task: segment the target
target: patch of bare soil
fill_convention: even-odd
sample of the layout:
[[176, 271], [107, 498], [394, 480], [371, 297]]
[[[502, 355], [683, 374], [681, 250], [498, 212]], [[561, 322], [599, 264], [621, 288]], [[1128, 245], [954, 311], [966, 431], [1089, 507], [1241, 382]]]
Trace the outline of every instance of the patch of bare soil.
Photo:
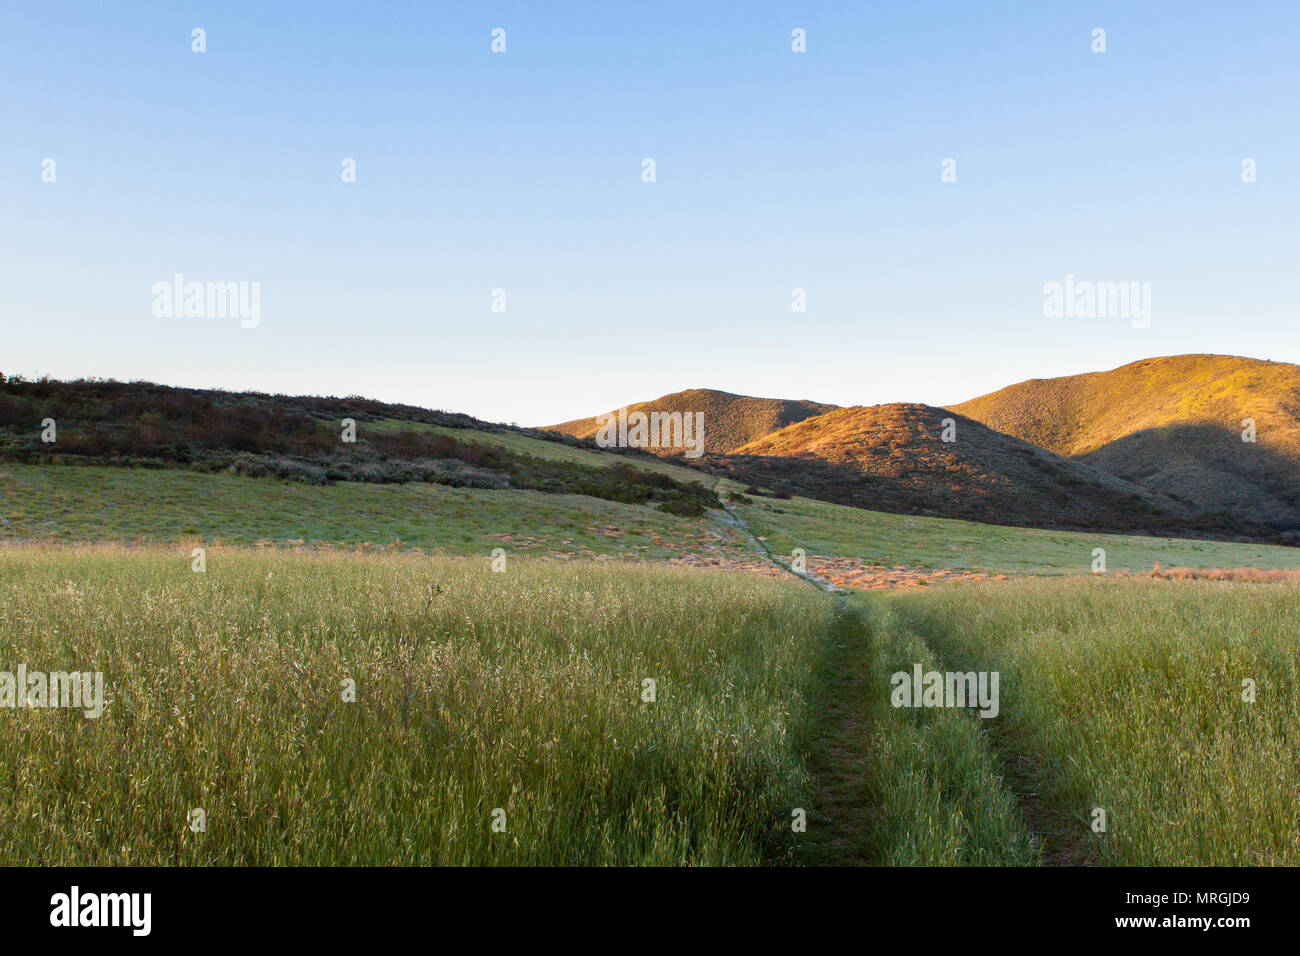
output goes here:
[[[872, 565], [856, 559], [809, 555], [807, 561], [807, 575], [833, 589], [886, 590], [901, 588], [933, 586], [957, 581], [1006, 580], [1008, 576], [947, 569], [930, 569], [899, 566]], [[669, 563], [687, 566], [718, 568], [760, 574], [771, 577], [782, 577], [790, 572], [785, 566], [770, 560], [738, 560], [724, 555], [684, 554], [667, 559]]]
[[1184, 580], [1203, 579], [1225, 581], [1239, 581], [1269, 583], [1283, 583], [1300, 581], [1300, 569], [1260, 569], [1252, 567], [1226, 567], [1203, 568], [1175, 567], [1163, 568], [1157, 563], [1151, 571], [1133, 574], [1126, 571], [1117, 572], [1118, 576], [1150, 578], [1165, 580]]
[[740, 560], [718, 555], [687, 554], [667, 559], [667, 563], [682, 566], [722, 569], [760, 574], [768, 577], [783, 578], [788, 576], [788, 572], [766, 560]]
[[1003, 574], [993, 575], [977, 572], [947, 569], [931, 569], [867, 564], [859, 559], [809, 556], [808, 561], [809, 570], [826, 577], [840, 587], [867, 590], [886, 590], [896, 588], [931, 586], [956, 581], [1006, 580], [1008, 576]]

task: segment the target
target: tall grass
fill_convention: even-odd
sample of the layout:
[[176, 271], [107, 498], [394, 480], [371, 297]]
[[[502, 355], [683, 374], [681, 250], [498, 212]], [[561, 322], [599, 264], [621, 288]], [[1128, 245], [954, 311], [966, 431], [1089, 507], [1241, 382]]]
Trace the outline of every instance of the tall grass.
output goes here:
[[[919, 631], [951, 669], [997, 669], [1001, 674], [1001, 709], [994, 736], [1007, 762], [1033, 768], [1034, 795], [1044, 819], [1060, 821], [1056, 852], [1104, 864], [1167, 865], [1300, 864], [1300, 773], [1296, 757], [1300, 734], [1297, 665], [1300, 661], [1300, 586], [1289, 584], [1074, 579], [969, 585], [891, 599], [899, 624]], [[1106, 810], [1106, 832], [1093, 832], [1094, 806]], [[1242, 700], [1244, 678], [1257, 682], [1255, 702]]]
[[1038, 848], [1025, 827], [997, 759], [982, 733], [981, 720], [969, 711], [943, 708], [894, 709], [890, 703], [891, 675], [919, 664], [930, 671], [940, 664], [922, 640], [875, 600], [855, 595], [851, 605], [857, 626], [843, 635], [835, 681], [829, 692], [838, 713], [830, 718], [832, 745], [818, 752], [817, 767], [834, 816], [823, 829], [813, 832], [808, 862], [859, 862], [887, 865], [1033, 865], [1039, 861]]
[[[748, 864], [781, 859], [792, 848], [791, 810], [809, 800], [810, 695], [833, 616], [832, 602], [793, 581], [640, 566], [510, 561], [505, 573], [493, 573], [484, 559], [208, 551], [206, 573], [192, 573], [188, 553], [161, 550], [0, 548], [0, 669], [101, 670], [111, 705], [98, 721], [64, 710], [0, 709], [0, 864]], [[207, 811], [207, 832], [194, 833], [185, 825], [192, 807]], [[643, 679], [657, 680], [657, 701], [642, 701]], [[505, 811], [506, 833], [490, 829], [496, 808]], [[346, 678], [356, 681], [356, 702], [341, 699]]]

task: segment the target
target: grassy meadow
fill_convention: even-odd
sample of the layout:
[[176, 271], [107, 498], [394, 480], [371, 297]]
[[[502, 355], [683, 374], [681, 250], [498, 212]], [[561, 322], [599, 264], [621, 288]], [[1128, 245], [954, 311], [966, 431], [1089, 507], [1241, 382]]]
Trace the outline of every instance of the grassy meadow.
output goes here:
[[[883, 598], [878, 623], [885, 640], [923, 642], [952, 670], [999, 670], [1001, 677], [1001, 714], [991, 721], [988, 737], [1042, 840], [1049, 862], [1089, 862], [1106, 865], [1300, 865], [1300, 780], [1294, 747], [1300, 736], [1300, 585], [1206, 581], [1163, 581], [1077, 578], [1029, 580], [963, 585]], [[1095, 807], [1106, 810], [1106, 832], [1092, 832]], [[1254, 702], [1243, 700], [1243, 680], [1254, 681]]]
[[657, 509], [586, 496], [510, 489], [492, 491], [426, 483], [388, 484], [344, 482], [319, 487], [293, 481], [171, 469], [68, 465], [44, 466], [0, 463], [0, 539], [171, 543], [181, 540], [239, 545], [264, 543], [419, 549], [456, 555], [487, 554], [498, 546], [514, 552], [580, 556], [617, 555], [655, 559], [687, 551], [749, 558], [746, 546], [735, 531], [703, 519], [682, 518]]
[[[870, 512], [818, 501], [751, 496], [730, 507], [776, 555], [847, 556], [882, 565], [995, 572], [1011, 578], [832, 596], [789, 577], [665, 565], [664, 558], [705, 557], [745, 568], [763, 564], [741, 528], [719, 509], [697, 518], [585, 495], [419, 483], [304, 482], [177, 469], [6, 463], [0, 467], [0, 670], [102, 670], [110, 708], [97, 720], [67, 710], [0, 709], [0, 864], [167, 864], [1246, 865], [1300, 863], [1300, 781], [1293, 750], [1300, 733], [1300, 584], [1088, 575], [1094, 547], [1105, 547], [1111, 572], [1163, 566], [1297, 568], [1299, 551], [1253, 544], [1043, 531]], [[984, 721], [970, 709], [891, 707], [891, 674], [922, 669], [1000, 672], [1000, 715]], [[510, 452], [585, 461], [598, 453], [509, 433]], [[191, 571], [191, 546], [207, 548], [206, 572]], [[192, 808], [208, 813], [205, 833], [185, 826]], [[1106, 832], [1091, 831], [1094, 807], [1107, 811]], [[490, 553], [505, 548], [506, 571], [493, 572]], [[1241, 700], [1243, 678], [1255, 681], [1256, 700]], [[655, 701], [641, 700], [644, 679], [655, 680]], [[792, 811], [802, 809], [807, 831], [792, 829]]]
[[535, 438], [512, 431], [490, 432], [454, 428], [447, 426], [423, 425], [385, 420], [371, 423], [370, 427], [382, 430], [394, 430], [426, 427], [437, 433], [473, 441], [535, 458], [573, 463], [595, 468], [609, 468], [619, 464], [628, 464], [638, 469], [664, 475], [682, 482], [696, 482], [711, 486], [719, 480], [710, 473], [646, 453], [637, 455], [601, 451], [567, 445], [561, 442]]
[[811, 555], [861, 558], [871, 564], [968, 570], [991, 573], [1054, 575], [1090, 573], [1095, 547], [1105, 549], [1108, 570], [1148, 571], [1158, 562], [1163, 567], [1252, 567], [1264, 569], [1300, 569], [1300, 548], [1261, 544], [1128, 535], [1056, 531], [994, 525], [952, 519], [880, 513], [796, 496], [790, 500], [754, 498], [752, 503], [736, 508], [749, 526], [764, 539], [775, 554], [788, 556], [794, 547], [802, 547]]
[[[0, 709], [0, 864], [749, 864], [790, 859], [794, 844], [790, 813], [812, 799], [807, 765], [818, 674], [838, 618], [833, 602], [797, 581], [646, 566], [514, 560], [495, 574], [486, 559], [213, 550], [204, 573], [194, 573], [187, 551], [7, 546], [0, 550], [1, 668], [101, 670], [111, 704], [98, 720], [64, 710]], [[185, 823], [192, 807], [207, 811], [207, 832], [193, 834]], [[655, 702], [643, 701], [645, 679], [656, 680]], [[497, 808], [504, 811], [505, 833], [490, 829]], [[355, 702], [342, 699], [348, 678], [355, 681]]]
[[[9, 544], [0, 548], [0, 670], [102, 670], [110, 705], [98, 720], [63, 710], [0, 709], [0, 864], [511, 864], [1244, 865], [1300, 863], [1300, 801], [1293, 743], [1300, 735], [1296, 634], [1300, 627], [1300, 584], [1073, 577], [1021, 578], [835, 598], [792, 579], [627, 562], [555, 561], [511, 556], [500, 574], [485, 557], [212, 548], [200, 574], [183, 548]], [[889, 676], [919, 663], [926, 670], [997, 670], [1001, 676], [1000, 714], [986, 721], [967, 708], [892, 708]], [[207, 832], [191, 833], [184, 824], [195, 806], [207, 811]], [[1093, 807], [1107, 810], [1107, 831], [1091, 832]], [[791, 829], [793, 810], [807, 811], [807, 833]], [[1242, 679], [1255, 681], [1256, 700], [1242, 701]], [[655, 701], [642, 700], [644, 679], [655, 680]], [[495, 810], [504, 812], [504, 833], [491, 830]]]
[[[487, 490], [426, 483], [390, 484], [342, 482], [319, 487], [292, 481], [171, 469], [0, 463], [0, 540], [171, 544], [180, 541], [246, 546], [264, 544], [354, 548], [413, 549], [457, 555], [481, 555], [503, 546], [511, 553], [576, 557], [618, 556], [653, 560], [700, 553], [736, 561], [755, 557], [741, 534], [727, 524], [706, 518], [683, 518], [655, 508], [584, 496], [511, 489]], [[1109, 570], [1150, 570], [1152, 566], [1300, 568], [1300, 549], [1259, 544], [1034, 530], [947, 519], [887, 514], [802, 498], [786, 500], [757, 498], [733, 508], [778, 557], [800, 546], [811, 555], [861, 558], [874, 564], [1015, 574], [1054, 575], [1088, 573], [1096, 546], [1106, 549]], [[511, 435], [509, 440], [553, 447], [556, 455], [602, 456], [582, 449]], [[724, 479], [718, 485], [724, 494], [740, 487]], [[663, 463], [662, 469], [687, 470]]]

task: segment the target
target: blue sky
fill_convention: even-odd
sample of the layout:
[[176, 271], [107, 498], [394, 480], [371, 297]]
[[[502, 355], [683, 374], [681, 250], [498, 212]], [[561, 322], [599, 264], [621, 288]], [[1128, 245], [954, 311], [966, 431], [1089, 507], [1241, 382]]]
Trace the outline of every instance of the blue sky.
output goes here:
[[[1111, 368], [1142, 357], [1198, 351], [1300, 361], [1300, 132], [1300, 12], [1290, 3], [717, 3], [689, 2], [412, 4], [98, 3], [4, 4], [0, 18], [0, 372], [146, 379], [180, 385], [369, 396], [530, 424], [551, 423], [694, 386], [856, 405], [902, 400], [950, 404], [1023, 379]], [[1138, 329], [1122, 318], [1045, 318], [1042, 286], [1070, 273], [1082, 280], [1151, 282], [1151, 327]], [[237, 319], [155, 317], [151, 287], [179, 272], [188, 280], [261, 282], [261, 324], [243, 329]], [[807, 313], [791, 312], [792, 289], [806, 289]], [[506, 30], [506, 53], [491, 53], [491, 30]], [[806, 30], [807, 53], [791, 52], [793, 28]], [[343, 159], [356, 159], [357, 182], [340, 181]], [[1256, 160], [1257, 182], [1240, 181], [1244, 157]], [[191, 52], [193, 28], [206, 30], [206, 53]], [[941, 182], [943, 159], [956, 160], [957, 182]], [[656, 182], [642, 182], [642, 158], [656, 160]], [[1095, 27], [1106, 29], [1106, 53], [1091, 51]], [[506, 313], [490, 310], [495, 288], [506, 290]], [[43, 159], [55, 159], [56, 181], [41, 182]]]

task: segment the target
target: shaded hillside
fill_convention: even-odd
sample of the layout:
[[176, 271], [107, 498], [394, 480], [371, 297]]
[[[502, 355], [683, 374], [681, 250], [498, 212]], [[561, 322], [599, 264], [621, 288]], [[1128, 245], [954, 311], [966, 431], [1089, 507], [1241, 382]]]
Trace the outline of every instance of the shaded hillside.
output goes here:
[[[290, 396], [175, 388], [143, 382], [21, 380], [0, 378], [0, 460], [44, 464], [88, 464], [164, 468], [282, 478], [312, 484], [348, 481], [379, 483], [421, 482], [485, 489], [523, 489], [584, 495], [633, 504], [655, 503], [679, 515], [699, 515], [717, 499], [702, 483], [678, 480], [657, 470], [658, 460], [640, 453], [603, 454], [613, 465], [603, 466], [528, 453], [487, 440], [493, 434], [515, 432], [555, 442], [582, 444], [575, 438], [482, 423], [468, 416], [350, 397]], [[42, 441], [43, 421], [55, 421], [55, 442]], [[353, 442], [344, 439], [344, 418], [354, 422]], [[638, 457], [654, 467], [636, 468]]]
[[[838, 406], [804, 400], [771, 399], [737, 395], [712, 389], [691, 389], [666, 395], [654, 400], [628, 406], [628, 412], [702, 412], [704, 416], [704, 452], [710, 454], [733, 452], [746, 443], [794, 423], [832, 410]], [[550, 430], [585, 438], [594, 438], [600, 426], [597, 416], [549, 426]], [[678, 448], [651, 449], [663, 454], [680, 455], [683, 450]]]
[[[1009, 525], [1095, 530], [1228, 535], [1268, 536], [1267, 528], [1241, 526], [1222, 517], [1194, 515], [1177, 503], [1089, 465], [1067, 459], [943, 410], [914, 403], [840, 409], [796, 424], [741, 447], [738, 453], [710, 462], [736, 479], [770, 490], [791, 492], [849, 505], [890, 512], [945, 516]], [[942, 442], [943, 419], [955, 421], [956, 442]]]
[[[1110, 371], [1024, 382], [955, 406], [951, 409], [1005, 433], [1087, 463], [1184, 502], [1198, 510], [1227, 512], [1247, 521], [1261, 521], [1280, 529], [1300, 529], [1300, 366], [1228, 356], [1184, 355], [1142, 360]], [[1257, 442], [1242, 442], [1244, 419], [1254, 419]]]

